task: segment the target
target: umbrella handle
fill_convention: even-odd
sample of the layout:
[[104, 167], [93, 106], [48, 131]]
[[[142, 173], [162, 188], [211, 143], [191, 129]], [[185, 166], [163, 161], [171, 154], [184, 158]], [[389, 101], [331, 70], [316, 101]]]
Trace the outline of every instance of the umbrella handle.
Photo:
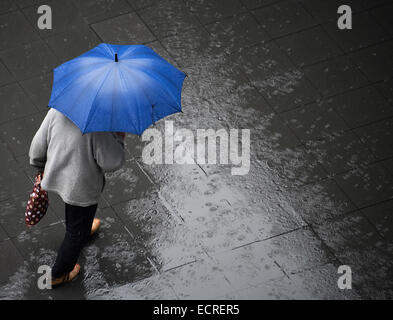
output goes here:
[[118, 56], [116, 52], [115, 57], [115, 62], [118, 62]]

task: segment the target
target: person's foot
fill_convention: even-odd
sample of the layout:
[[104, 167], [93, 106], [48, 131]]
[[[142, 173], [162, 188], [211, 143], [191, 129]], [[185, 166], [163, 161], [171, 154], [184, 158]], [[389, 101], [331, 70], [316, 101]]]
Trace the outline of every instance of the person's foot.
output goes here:
[[100, 219], [96, 218], [94, 218], [92, 225], [91, 231], [90, 235], [92, 235], [96, 233], [99, 228], [101, 223]]
[[71, 272], [67, 273], [62, 276], [58, 278], [52, 278], [52, 287], [60, 285], [64, 283], [70, 282], [74, 279], [76, 278], [80, 271], [80, 267], [81, 268], [79, 264], [75, 264], [74, 268]]

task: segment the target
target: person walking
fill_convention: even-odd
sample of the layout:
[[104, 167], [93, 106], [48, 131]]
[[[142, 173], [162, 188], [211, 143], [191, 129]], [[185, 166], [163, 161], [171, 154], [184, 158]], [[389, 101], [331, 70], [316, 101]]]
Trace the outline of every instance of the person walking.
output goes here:
[[80, 271], [80, 266], [76, 263], [81, 251], [89, 236], [99, 228], [100, 221], [94, 218], [100, 195], [104, 187], [104, 173], [119, 169], [125, 163], [124, 144], [125, 132], [141, 136], [147, 128], [161, 119], [175, 113], [182, 112], [181, 95], [183, 84], [186, 74], [172, 65], [146, 45], [120, 45], [101, 43], [83, 54], [60, 65], [53, 70], [52, 92], [48, 105], [50, 109], [33, 139], [29, 152], [30, 164], [43, 171], [41, 186], [44, 190], [55, 192], [65, 201], [65, 211], [66, 233], [52, 270], [52, 286], [73, 280]]
[[97, 231], [100, 225], [100, 220], [95, 217], [99, 199], [105, 184], [104, 172], [112, 172], [121, 168], [125, 161], [124, 140], [125, 132], [91, 132], [83, 134], [79, 128], [66, 116], [54, 108], [50, 108], [40, 127], [32, 140], [29, 152], [30, 164], [44, 174], [40, 185], [45, 190], [57, 193], [65, 203], [65, 220], [66, 230], [64, 239], [58, 251], [56, 260], [52, 269], [52, 285], [56, 286], [74, 279], [80, 271], [80, 266], [77, 261], [82, 249], [91, 235]]

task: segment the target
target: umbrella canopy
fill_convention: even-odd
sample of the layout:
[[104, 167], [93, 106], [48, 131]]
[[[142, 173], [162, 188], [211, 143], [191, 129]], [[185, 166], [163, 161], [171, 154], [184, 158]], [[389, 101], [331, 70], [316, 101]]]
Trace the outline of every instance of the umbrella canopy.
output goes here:
[[181, 93], [185, 74], [173, 66], [147, 46], [141, 45], [113, 45], [103, 43], [78, 57], [67, 62], [54, 69], [54, 77], [51, 97], [48, 106], [59, 110], [77, 125], [83, 133], [98, 131], [113, 131], [128, 132], [141, 135], [145, 129], [158, 120], [171, 114], [181, 111]]

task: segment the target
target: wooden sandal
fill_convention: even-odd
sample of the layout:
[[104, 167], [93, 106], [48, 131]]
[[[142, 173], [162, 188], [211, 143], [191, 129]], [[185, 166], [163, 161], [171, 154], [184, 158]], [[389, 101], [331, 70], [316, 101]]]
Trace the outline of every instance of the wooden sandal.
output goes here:
[[91, 231], [90, 234], [91, 236], [97, 232], [100, 226], [101, 222], [101, 220], [97, 218], [94, 218], [92, 225]]
[[73, 281], [76, 278], [80, 271], [80, 266], [79, 264], [75, 264], [74, 268], [71, 272], [67, 273], [62, 276], [61, 277], [52, 279], [52, 287], [55, 287], [65, 283]]

